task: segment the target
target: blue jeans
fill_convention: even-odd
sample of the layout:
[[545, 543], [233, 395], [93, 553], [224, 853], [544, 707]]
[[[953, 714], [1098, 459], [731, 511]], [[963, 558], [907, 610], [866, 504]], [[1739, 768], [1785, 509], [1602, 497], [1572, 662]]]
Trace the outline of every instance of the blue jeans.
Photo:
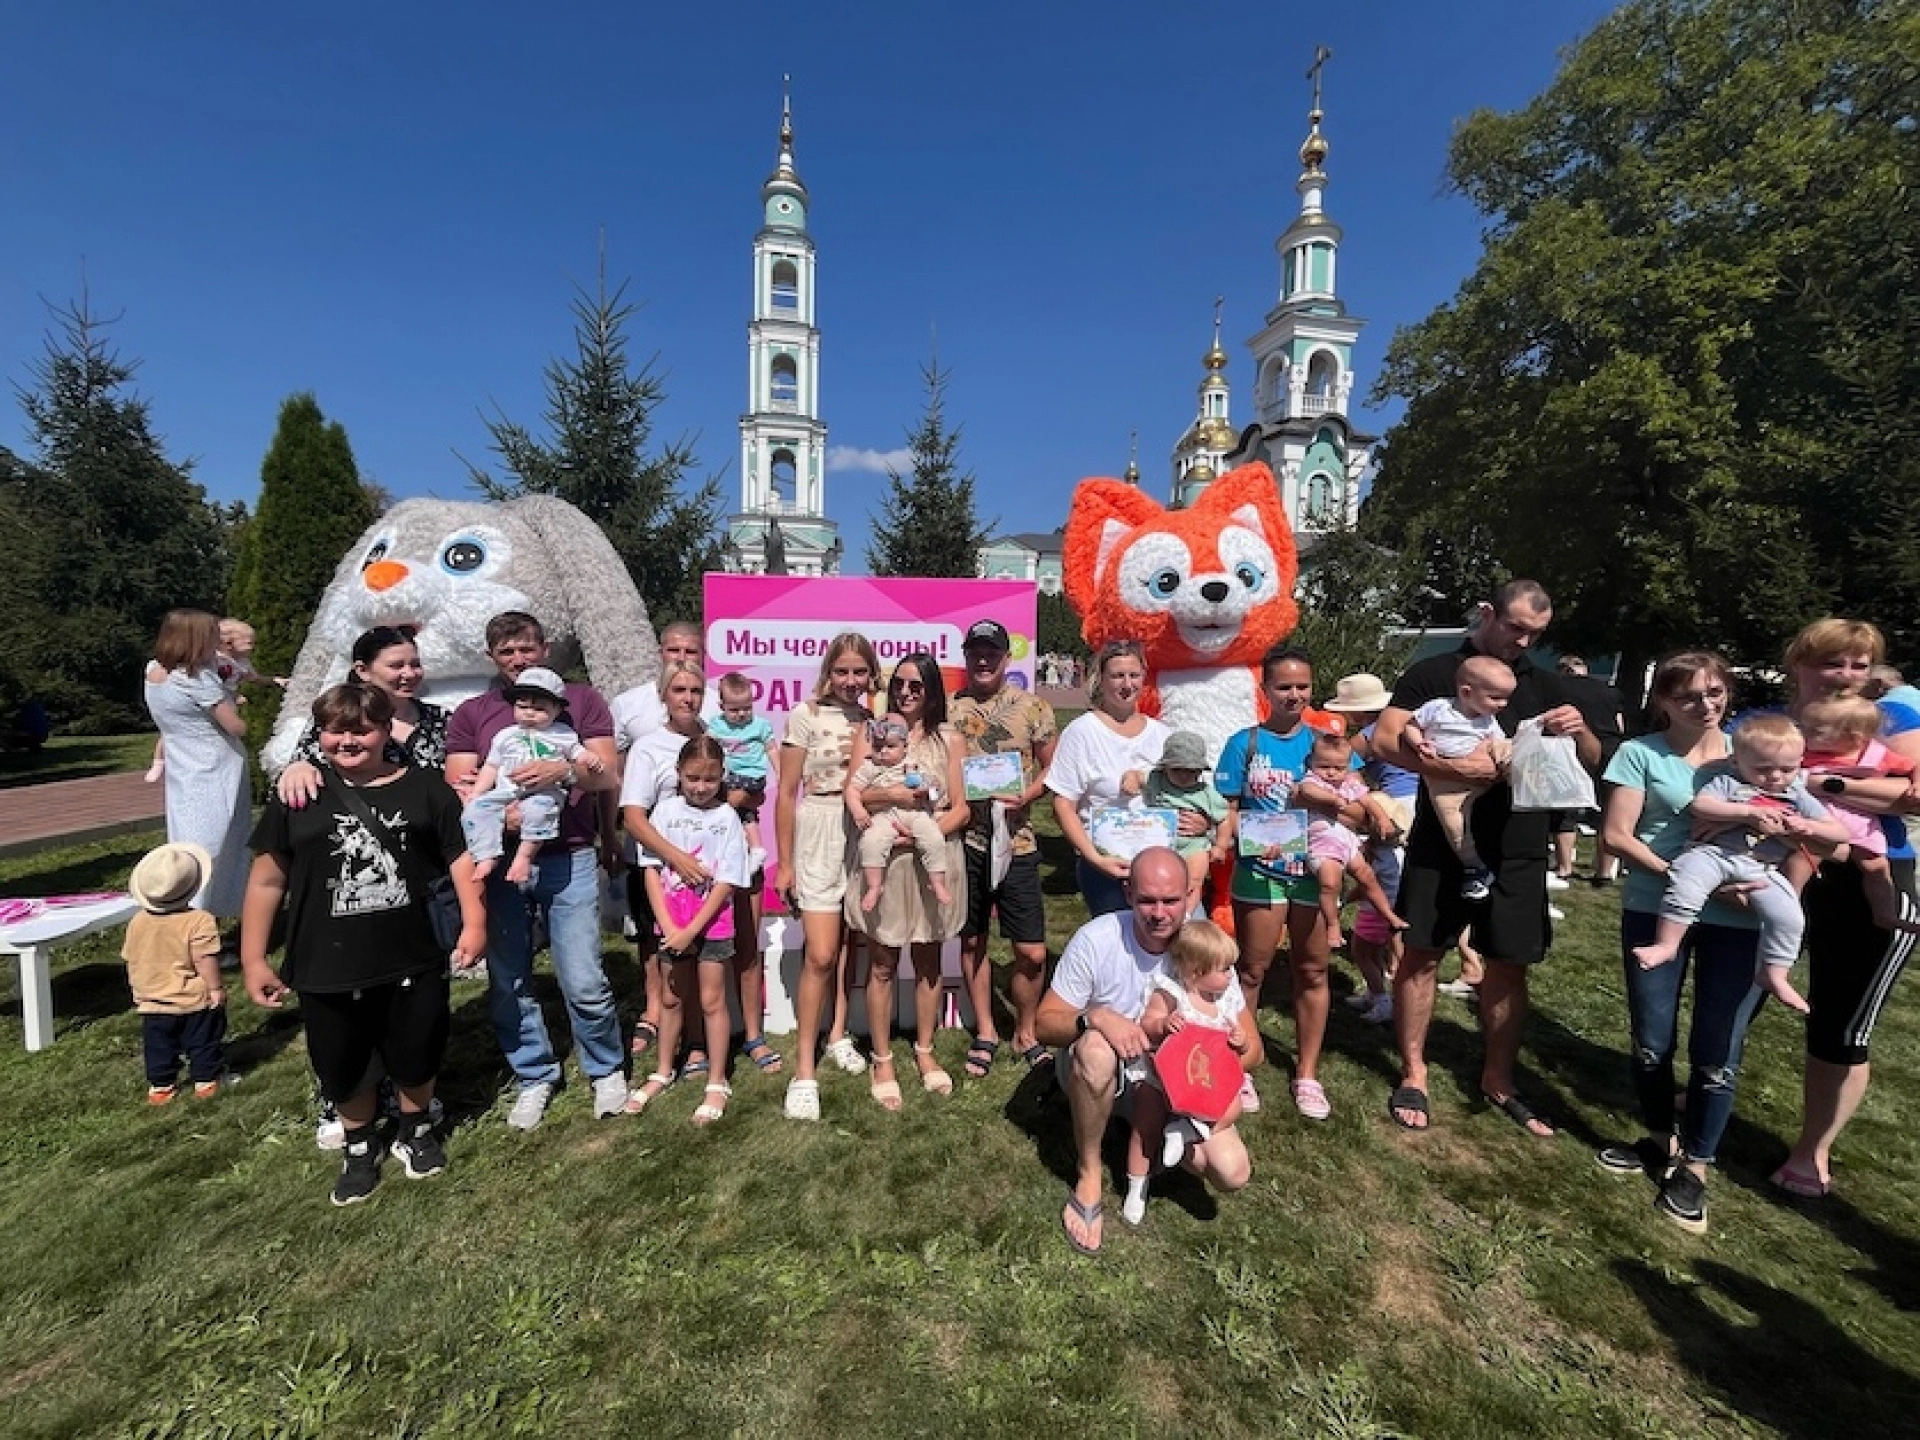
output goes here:
[[[602, 967], [598, 864], [593, 847], [543, 850], [536, 863], [531, 897], [546, 908], [553, 968], [562, 993], [581, 1068], [591, 1080], [622, 1070], [624, 1056], [614, 995]], [[522, 1088], [536, 1083], [559, 1084], [562, 1072], [533, 987], [531, 920], [527, 894], [495, 872], [486, 881], [490, 1015], [498, 1041]]]
[[1091, 865], [1082, 857], [1076, 856], [1076, 880], [1091, 918], [1128, 909], [1129, 905], [1122, 881]]
[[1694, 924], [1674, 961], [1649, 969], [1640, 967], [1632, 948], [1653, 943], [1658, 916], [1651, 913], [1622, 911], [1621, 939], [1633, 1050], [1632, 1069], [1643, 1122], [1649, 1134], [1661, 1140], [1675, 1131], [1673, 1060], [1677, 1051], [1679, 1004], [1690, 964], [1695, 973], [1692, 1022], [1688, 1038], [1689, 1072], [1686, 1109], [1680, 1131], [1681, 1150], [1687, 1159], [1711, 1164], [1732, 1113], [1738, 1067], [1747, 1031], [1764, 993], [1754, 985], [1760, 936], [1759, 931], [1712, 924]]

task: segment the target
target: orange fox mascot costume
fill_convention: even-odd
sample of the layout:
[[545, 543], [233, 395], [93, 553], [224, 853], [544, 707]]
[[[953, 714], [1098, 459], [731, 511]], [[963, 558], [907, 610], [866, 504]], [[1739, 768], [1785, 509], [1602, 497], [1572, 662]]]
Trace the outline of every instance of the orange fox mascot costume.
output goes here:
[[1204, 737], [1210, 758], [1217, 758], [1228, 737], [1265, 717], [1258, 662], [1264, 651], [1294, 630], [1299, 613], [1292, 597], [1298, 568], [1296, 548], [1273, 475], [1266, 465], [1256, 463], [1232, 470], [1207, 487], [1192, 508], [1170, 511], [1125, 481], [1100, 478], [1084, 480], [1075, 492], [1063, 545], [1064, 585], [1093, 648], [1118, 639], [1138, 639], [1145, 647], [1149, 683], [1141, 706], [1175, 730], [1194, 730]]

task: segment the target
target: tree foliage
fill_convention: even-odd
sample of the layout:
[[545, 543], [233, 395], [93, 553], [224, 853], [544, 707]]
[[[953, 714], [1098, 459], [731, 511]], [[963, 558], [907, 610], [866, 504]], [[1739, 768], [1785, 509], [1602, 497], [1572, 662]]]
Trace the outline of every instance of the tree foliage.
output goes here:
[[41, 358], [29, 368], [33, 384], [16, 387], [34, 450], [30, 459], [0, 453], [0, 523], [6, 523], [12, 553], [0, 642], [0, 690], [9, 702], [36, 695], [58, 723], [82, 731], [144, 724], [138, 677], [163, 614], [174, 606], [218, 607], [229, 577], [228, 531], [185, 465], [168, 460], [151, 428], [147, 403], [129, 390], [136, 363], [122, 359], [104, 337], [112, 321], [96, 316], [85, 301], [50, 308], [54, 321]]
[[1312, 661], [1318, 692], [1329, 696], [1338, 678], [1362, 672], [1377, 674], [1390, 685], [1412, 655], [1413, 641], [1395, 638], [1394, 632], [1410, 624], [1419, 589], [1419, 571], [1410, 554], [1376, 544], [1353, 529], [1323, 534], [1303, 558], [1296, 590], [1300, 620], [1289, 642], [1305, 649]]
[[1554, 594], [1556, 638], [1571, 646], [1643, 656], [1676, 643], [1713, 643], [1746, 660], [1768, 661], [1806, 619], [1833, 609], [1889, 624], [1911, 655], [1920, 622], [1920, 470], [1920, 299], [1920, 8], [1893, 0], [1631, 0], [1574, 48], [1550, 88], [1518, 113], [1473, 115], [1454, 136], [1448, 178], [1488, 218], [1483, 258], [1452, 301], [1394, 339], [1377, 393], [1407, 398], [1405, 419], [1389, 434], [1366, 520], [1373, 533], [1422, 557], [1434, 607], [1455, 614], [1503, 575], [1530, 574]]
[[1064, 592], [1049, 592], [1042, 590], [1037, 595], [1037, 648], [1039, 652], [1077, 656], [1083, 659], [1090, 658], [1091, 651], [1085, 640], [1083, 619], [1073, 608]]
[[[326, 419], [313, 394], [303, 392], [284, 401], [274, 438], [264, 459], [256, 512], [241, 533], [228, 600], [228, 612], [249, 622], [257, 631], [254, 667], [263, 675], [289, 675], [316, 607], [342, 556], [376, 518], [372, 494], [362, 482], [344, 427]], [[247, 712], [250, 747], [256, 749], [266, 741], [278, 712], [278, 693], [259, 691], [251, 696]]]
[[499, 414], [486, 422], [506, 480], [468, 464], [473, 483], [493, 501], [525, 494], [551, 494], [569, 502], [599, 524], [628, 569], [656, 625], [675, 618], [697, 619], [702, 611], [702, 576], [719, 565], [718, 485], [712, 480], [692, 487], [689, 478], [696, 461], [691, 441], [681, 438], [650, 454], [654, 412], [666, 394], [655, 358], [635, 367], [628, 358], [625, 328], [637, 308], [625, 301], [624, 283], [609, 296], [603, 280], [595, 295], [580, 289], [572, 305], [577, 354], [546, 366], [546, 439]]
[[946, 424], [945, 395], [950, 373], [931, 360], [920, 368], [928, 397], [919, 425], [907, 433], [910, 469], [906, 477], [889, 468], [887, 485], [866, 557], [872, 575], [884, 577], [972, 578], [978, 574], [979, 554], [988, 536], [975, 507], [975, 476], [961, 470], [958, 459], [961, 427]]

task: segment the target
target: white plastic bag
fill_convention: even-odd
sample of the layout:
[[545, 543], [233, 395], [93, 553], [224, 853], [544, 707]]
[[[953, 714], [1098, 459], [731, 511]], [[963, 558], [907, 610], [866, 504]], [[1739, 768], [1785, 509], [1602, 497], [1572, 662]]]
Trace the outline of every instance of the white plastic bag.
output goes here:
[[1508, 777], [1515, 811], [1575, 811], [1599, 808], [1593, 780], [1579, 761], [1575, 739], [1570, 736], [1548, 736], [1543, 732], [1539, 718], [1523, 721], [1514, 737]]

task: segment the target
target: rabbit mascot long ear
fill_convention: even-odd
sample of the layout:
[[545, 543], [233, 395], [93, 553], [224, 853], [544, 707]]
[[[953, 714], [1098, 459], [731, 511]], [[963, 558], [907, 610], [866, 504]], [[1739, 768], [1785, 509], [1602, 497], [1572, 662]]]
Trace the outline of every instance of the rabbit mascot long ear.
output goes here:
[[308, 721], [315, 696], [348, 676], [352, 643], [375, 624], [414, 624], [425, 676], [421, 698], [449, 708], [482, 691], [496, 672], [485, 648], [484, 625], [494, 615], [514, 609], [531, 613], [541, 621], [560, 668], [582, 659], [592, 683], [609, 697], [659, 675], [659, 652], [646, 609], [623, 563], [597, 525], [573, 506], [552, 496], [529, 496], [498, 504], [421, 499], [402, 501], [373, 524], [343, 559], [318, 606], [285, 693], [281, 715], [261, 760], [271, 773], [284, 767]]

